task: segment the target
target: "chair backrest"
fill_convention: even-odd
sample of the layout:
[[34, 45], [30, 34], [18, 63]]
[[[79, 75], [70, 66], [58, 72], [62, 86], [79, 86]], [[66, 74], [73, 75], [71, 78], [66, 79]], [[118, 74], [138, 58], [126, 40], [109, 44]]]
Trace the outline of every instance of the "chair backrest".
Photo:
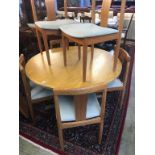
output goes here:
[[55, 105], [57, 118], [60, 122], [61, 121], [59, 105], [58, 102], [59, 102], [58, 97], [58, 96], [63, 95], [73, 95], [74, 98], [75, 110], [76, 121], [82, 121], [86, 120], [86, 114], [87, 100], [88, 94], [90, 94], [96, 92], [103, 92], [102, 95], [101, 110], [100, 117], [104, 116], [104, 110], [106, 102], [107, 86], [103, 85], [102, 87], [101, 85], [99, 86], [94, 87], [87, 89], [89, 88], [85, 89], [81, 89], [67, 90], [58, 90], [54, 89], [54, 93]]
[[[109, 26], [108, 25], [108, 20], [110, 8], [112, 1], [113, 0], [104, 0], [102, 1], [101, 16], [101, 21], [100, 26], [105, 27]], [[120, 34], [121, 33], [123, 28], [123, 21], [125, 8], [126, 2], [126, 0], [121, 0], [121, 6], [120, 15], [120, 19], [118, 24], [118, 28]]]
[[129, 72], [130, 63], [131, 59], [128, 53], [122, 48], [120, 48], [119, 54], [119, 58], [122, 64], [122, 66], [125, 65], [124, 71], [122, 68], [122, 73], [123, 73], [122, 77], [122, 81], [124, 85], [126, 85]]
[[[47, 15], [47, 20], [55, 20], [56, 18], [55, 2], [55, 0], [45, 0], [45, 3]], [[34, 21], [38, 21], [38, 20], [35, 4], [35, 0], [31, 0], [31, 4], [33, 16]]]
[[21, 54], [19, 58], [19, 71], [20, 71], [23, 83], [26, 96], [29, 101], [31, 100], [31, 95], [29, 81], [26, 76], [25, 71], [25, 59], [23, 54]]

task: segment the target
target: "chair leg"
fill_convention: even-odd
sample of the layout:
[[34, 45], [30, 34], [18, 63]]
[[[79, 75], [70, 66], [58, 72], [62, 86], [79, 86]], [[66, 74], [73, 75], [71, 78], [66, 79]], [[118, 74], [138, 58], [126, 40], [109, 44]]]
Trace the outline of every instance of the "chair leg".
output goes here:
[[59, 127], [58, 126], [59, 130], [58, 128], [59, 139], [60, 145], [62, 150], [64, 151], [64, 147], [63, 134], [63, 129], [62, 129]]
[[43, 39], [46, 52], [47, 60], [48, 60], [48, 64], [51, 65], [50, 58], [49, 49], [48, 45], [47, 36], [45, 32], [42, 32]]
[[103, 128], [103, 120], [99, 125], [99, 132], [98, 143], [101, 144], [102, 140]]
[[36, 27], [36, 31], [35, 31], [37, 39], [39, 49], [41, 54], [42, 54], [42, 50], [43, 52], [42, 47], [41, 38], [39, 33]]
[[120, 48], [120, 40], [117, 40], [116, 47], [114, 53], [114, 60], [113, 71], [115, 71], [117, 66], [118, 57]]
[[64, 62], [64, 66], [67, 66], [67, 62], [66, 49], [66, 43], [65, 38], [62, 34], [62, 38], [63, 52], [63, 56]]
[[81, 47], [82, 46], [78, 45], [78, 55], [79, 61], [81, 58]]
[[68, 51], [69, 49], [69, 41], [66, 37], [66, 45]]
[[87, 81], [86, 80], [86, 74], [87, 70], [86, 72], [87, 66], [87, 46], [85, 44], [83, 47], [83, 82]]
[[122, 108], [124, 99], [125, 93], [125, 88], [122, 93], [120, 105], [120, 108]]
[[91, 45], [91, 62], [93, 60], [94, 52], [94, 45]]

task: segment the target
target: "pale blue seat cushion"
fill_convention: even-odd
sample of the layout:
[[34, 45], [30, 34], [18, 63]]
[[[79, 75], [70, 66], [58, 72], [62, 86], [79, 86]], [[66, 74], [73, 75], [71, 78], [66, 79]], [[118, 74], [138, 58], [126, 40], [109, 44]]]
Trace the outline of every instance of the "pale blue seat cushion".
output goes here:
[[52, 90], [48, 89], [38, 85], [34, 86], [33, 85], [33, 89], [31, 86], [31, 96], [32, 100], [40, 99], [46, 97], [52, 96]]
[[69, 24], [76, 23], [76, 21], [68, 19], [62, 19], [62, 20], [48, 21], [38, 21], [34, 23], [39, 27], [43, 29], [55, 30], [59, 30], [59, 27], [63, 25], [68, 25]]
[[114, 80], [110, 83], [108, 84], [108, 88], [122, 87], [123, 87], [123, 84], [120, 79], [116, 79]]
[[98, 26], [92, 23], [77, 23], [75, 24], [65, 25], [60, 27], [61, 31], [62, 31], [68, 35], [72, 37], [79, 38], [84, 38], [91, 37], [102, 36], [111, 34], [118, 33], [118, 30], [110, 28]]
[[[59, 103], [60, 111], [61, 121], [74, 121], [76, 120], [75, 111], [75, 104], [73, 98], [73, 96], [59, 96], [58, 98], [59, 102], [57, 103]], [[89, 96], [88, 94], [87, 106], [86, 113], [86, 117], [87, 119], [99, 116], [100, 114], [101, 109], [99, 103], [97, 99], [96, 94], [90, 94]]]
[[39, 85], [37, 85], [32, 81], [31, 80], [29, 81], [30, 87], [31, 89], [37, 86]]

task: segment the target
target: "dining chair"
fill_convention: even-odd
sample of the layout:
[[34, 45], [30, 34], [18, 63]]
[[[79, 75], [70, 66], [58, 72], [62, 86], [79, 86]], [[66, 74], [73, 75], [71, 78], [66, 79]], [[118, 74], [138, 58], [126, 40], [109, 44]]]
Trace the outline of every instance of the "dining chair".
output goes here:
[[42, 103], [40, 102], [51, 100], [52, 98], [53, 93], [51, 89], [48, 89], [44, 87], [38, 85], [34, 83], [26, 77], [25, 68], [25, 59], [23, 54], [21, 54], [19, 58], [19, 71], [20, 71], [23, 84], [26, 97], [29, 109], [30, 114], [33, 121], [34, 123], [35, 119], [33, 106], [38, 103]]
[[91, 58], [93, 61], [94, 45], [94, 44], [103, 42], [107, 41], [116, 40], [116, 46], [114, 54], [114, 59], [113, 68], [114, 72], [117, 66], [117, 62], [120, 46], [121, 40], [121, 36], [123, 25], [123, 19], [124, 15], [125, 5], [126, 0], [121, 0], [121, 5], [120, 18], [118, 28], [118, 30], [106, 27], [108, 26], [108, 21], [109, 11], [112, 0], [105, 0], [102, 2], [101, 17], [101, 22], [100, 26], [98, 26], [94, 24], [95, 14], [95, 0], [93, 0], [92, 3], [92, 22], [94, 23], [88, 23], [70, 24], [69, 26], [65, 25], [60, 27], [62, 33], [64, 60], [64, 66], [67, 66], [66, 46], [67, 40], [69, 40], [73, 41], [81, 46], [83, 46], [83, 82], [87, 81], [86, 80], [86, 76], [87, 60], [87, 48], [90, 44], [92, 46], [91, 51]]
[[[41, 53], [43, 51], [42, 48], [40, 33], [43, 39], [45, 49], [47, 57], [48, 63], [50, 65], [51, 65], [49, 51], [48, 41], [47, 39], [49, 35], [53, 35], [59, 37], [57, 36], [61, 37], [61, 33], [59, 29], [60, 26], [63, 25], [74, 23], [75, 23], [75, 21], [70, 19], [67, 19], [67, 13], [66, 6], [65, 8], [66, 12], [65, 13], [65, 19], [56, 19], [56, 14], [55, 5], [56, 1], [54, 0], [45, 0], [45, 4], [47, 13], [47, 20], [45, 21], [38, 21], [35, 5], [34, 0], [31, 0], [31, 5], [32, 9], [33, 17], [35, 23], [36, 33], [38, 44]], [[64, 6], [68, 5], [66, 3], [66, 0], [64, 0]], [[61, 40], [62, 39], [58, 40], [61, 41]]]
[[118, 58], [119, 58], [122, 64], [122, 71], [119, 77], [120, 78], [118, 78], [114, 80], [110, 83], [108, 84], [107, 88], [107, 92], [118, 91], [122, 91], [122, 95], [120, 104], [121, 108], [123, 104], [123, 101], [126, 89], [127, 81], [129, 73], [130, 61], [131, 59], [128, 53], [122, 48], [120, 48], [119, 54]]
[[[61, 148], [64, 152], [64, 149], [63, 130], [69, 128], [94, 124], [99, 124], [99, 131], [98, 140], [99, 144], [101, 144], [102, 138], [103, 129], [105, 113], [106, 99], [106, 94], [107, 89], [105, 85], [102, 86], [97, 86], [93, 88], [88, 88], [83, 90], [79, 89], [73, 90], [54, 90], [55, 109], [56, 113], [57, 122], [59, 138]], [[95, 92], [99, 92], [97, 91], [102, 92], [102, 99], [101, 104], [99, 103], [97, 98]]]

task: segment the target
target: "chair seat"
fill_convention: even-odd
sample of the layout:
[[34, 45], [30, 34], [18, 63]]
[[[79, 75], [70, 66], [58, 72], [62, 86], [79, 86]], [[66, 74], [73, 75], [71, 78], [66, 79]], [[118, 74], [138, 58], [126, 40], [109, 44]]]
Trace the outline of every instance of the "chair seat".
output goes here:
[[[76, 120], [75, 111], [75, 104], [73, 98], [73, 96], [60, 96], [58, 97], [59, 101], [58, 104], [59, 102], [60, 109], [61, 121], [74, 121]], [[100, 114], [101, 109], [99, 103], [97, 99], [96, 94], [92, 94], [88, 95], [88, 96], [86, 112], [86, 117], [87, 119], [99, 116]]]
[[67, 25], [61, 26], [60, 29], [65, 33], [72, 37], [79, 38], [84, 38], [91, 37], [102, 36], [111, 34], [118, 33], [118, 30], [110, 28], [98, 26], [94, 24], [90, 23], [77, 23], [75, 24], [70, 24], [69, 26]]
[[32, 100], [40, 99], [45, 97], [49, 97], [52, 96], [52, 90], [45, 88], [41, 86], [37, 85], [31, 81], [30, 83], [31, 89], [31, 96]]
[[123, 83], [118, 79], [113, 80], [111, 83], [108, 84], [108, 88], [123, 87]]
[[62, 19], [62, 20], [48, 21], [38, 21], [34, 23], [39, 27], [43, 29], [54, 30], [59, 30], [59, 27], [63, 25], [69, 24], [76, 23], [76, 21], [68, 19]]
[[29, 23], [27, 24], [28, 26], [29, 27], [33, 29], [35, 29], [35, 24], [33, 23]]
[[29, 82], [30, 86], [31, 90], [32, 89], [37, 86], [34, 82], [30, 80]]

